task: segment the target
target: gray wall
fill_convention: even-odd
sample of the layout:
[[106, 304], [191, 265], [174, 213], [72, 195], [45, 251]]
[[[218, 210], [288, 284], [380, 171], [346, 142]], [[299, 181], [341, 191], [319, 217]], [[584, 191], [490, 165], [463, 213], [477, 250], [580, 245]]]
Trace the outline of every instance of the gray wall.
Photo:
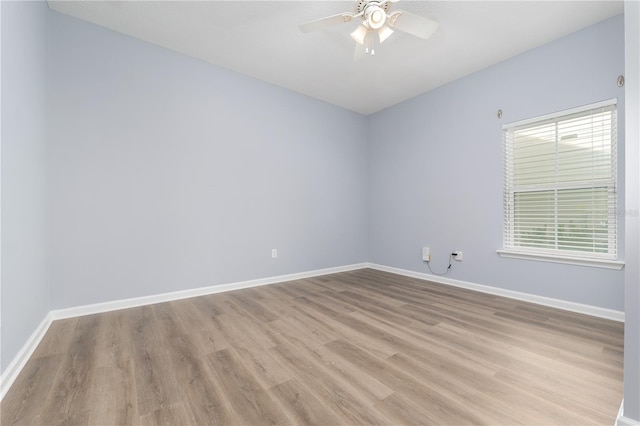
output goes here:
[[[366, 117], [246, 77], [52, 11], [50, 16], [51, 72], [51, 142], [48, 152], [52, 267], [51, 271], [52, 309], [56, 309], [358, 263], [366, 260]], [[278, 259], [271, 259], [271, 248], [278, 248]]]
[[[461, 249], [465, 255], [463, 263], [455, 262], [450, 278], [617, 310], [624, 310], [624, 272], [523, 260], [503, 259], [495, 251], [502, 247], [502, 202], [503, 164], [501, 126], [506, 123], [617, 97], [619, 101], [619, 137], [620, 207], [624, 209], [624, 91], [616, 86], [616, 77], [624, 72], [624, 39], [623, 16], [618, 16], [370, 116], [369, 162], [370, 178], [369, 260], [375, 263], [415, 271], [429, 273], [421, 258], [421, 246], [426, 243], [432, 250], [432, 267], [435, 272], [443, 272], [448, 264], [448, 254]], [[619, 223], [620, 257], [624, 259], [624, 223]], [[500, 121], [496, 115], [498, 108], [504, 111]]]
[[627, 168], [626, 201], [626, 250], [627, 262], [625, 274], [625, 316], [624, 371], [624, 416], [640, 422], [640, 213], [640, 138], [640, 3], [636, 1], [625, 1], [625, 65], [627, 122], [626, 127], [627, 144], [626, 159]]
[[2, 130], [1, 188], [2, 202], [2, 252], [1, 300], [2, 346], [0, 370], [4, 370], [49, 311], [49, 285], [47, 277], [45, 246], [46, 235], [45, 212], [45, 147], [46, 140], [48, 74], [47, 29], [47, 5], [43, 2], [15, 2], [1, 1], [0, 6], [2, 10]]

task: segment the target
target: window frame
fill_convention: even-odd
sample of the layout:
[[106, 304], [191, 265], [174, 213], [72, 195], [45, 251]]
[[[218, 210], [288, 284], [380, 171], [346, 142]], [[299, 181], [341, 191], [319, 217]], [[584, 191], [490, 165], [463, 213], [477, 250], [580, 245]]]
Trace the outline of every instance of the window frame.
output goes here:
[[[508, 185], [513, 175], [514, 159], [508, 156], [508, 133], [523, 127], [541, 125], [545, 122], [558, 124], [564, 119], [568, 120], [570, 116], [601, 108], [612, 107], [614, 116], [612, 131], [613, 142], [612, 147], [612, 155], [617, 156], [618, 139], [617, 134], [617, 98], [608, 100], [554, 113], [502, 125], [504, 177], [503, 175], [503, 248], [496, 251], [500, 256], [508, 258], [526, 259], [585, 266], [589, 266], [621, 270], [625, 263], [617, 259], [619, 243], [617, 236], [618, 224], [618, 218], [614, 217], [616, 223], [608, 228], [608, 244], [614, 243], [614, 253], [610, 253], [608, 248], [607, 253], [582, 252], [547, 247], [543, 248], [515, 246], [515, 214], [514, 202], [516, 193], [535, 192], [550, 192], [555, 194], [554, 211], [554, 221], [556, 225], [553, 235], [556, 245], [561, 235], [557, 226], [558, 220], [558, 214], [557, 210], [558, 202], [557, 194], [561, 191], [594, 188], [593, 183], [583, 184], [574, 183], [566, 184], [561, 184], [557, 182], [532, 185], [526, 190], [516, 184]], [[603, 188], [607, 188], [608, 197], [611, 190], [617, 204], [617, 158], [612, 158], [611, 168], [614, 172], [611, 178]], [[617, 205], [613, 206], [613, 211], [609, 210], [609, 217], [616, 214]], [[554, 142], [556, 151], [559, 143], [557, 138]]]

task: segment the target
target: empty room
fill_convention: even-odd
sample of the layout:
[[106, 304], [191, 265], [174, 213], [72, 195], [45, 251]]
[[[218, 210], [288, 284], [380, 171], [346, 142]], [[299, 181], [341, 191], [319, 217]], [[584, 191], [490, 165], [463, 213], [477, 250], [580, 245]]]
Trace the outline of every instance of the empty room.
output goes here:
[[640, 426], [640, 1], [4, 1], [0, 2], [1, 138], [0, 424], [5, 425], [339, 425], [372, 424], [395, 425], [588, 425]]

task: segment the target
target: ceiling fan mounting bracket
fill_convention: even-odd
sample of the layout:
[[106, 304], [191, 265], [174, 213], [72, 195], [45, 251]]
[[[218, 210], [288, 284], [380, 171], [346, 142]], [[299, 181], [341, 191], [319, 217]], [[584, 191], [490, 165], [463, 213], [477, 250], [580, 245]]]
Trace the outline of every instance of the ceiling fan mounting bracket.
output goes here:
[[373, 6], [377, 6], [387, 12], [391, 6], [391, 1], [387, 0], [383, 1], [375, 0], [356, 0], [355, 3], [355, 8], [354, 8], [356, 15], [363, 13], [367, 8]]

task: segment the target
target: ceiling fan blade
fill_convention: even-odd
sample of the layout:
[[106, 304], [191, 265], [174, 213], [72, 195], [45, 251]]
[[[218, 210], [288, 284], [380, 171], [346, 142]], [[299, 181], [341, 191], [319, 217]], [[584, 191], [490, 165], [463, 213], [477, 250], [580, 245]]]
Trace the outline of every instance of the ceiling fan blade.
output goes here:
[[428, 39], [435, 32], [439, 25], [438, 22], [404, 11], [396, 11], [388, 16], [388, 20], [389, 24], [393, 29], [405, 32], [423, 39]]
[[299, 25], [300, 30], [304, 33], [307, 33], [325, 29], [334, 26], [351, 21], [355, 16], [349, 13], [343, 13], [327, 17], [312, 21]]

